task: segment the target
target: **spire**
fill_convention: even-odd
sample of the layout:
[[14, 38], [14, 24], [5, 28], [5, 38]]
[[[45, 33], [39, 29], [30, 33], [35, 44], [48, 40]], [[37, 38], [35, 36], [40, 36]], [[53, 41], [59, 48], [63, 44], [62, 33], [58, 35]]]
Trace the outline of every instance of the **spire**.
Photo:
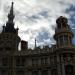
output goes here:
[[35, 39], [35, 49], [36, 47], [36, 37]]
[[16, 33], [16, 29], [14, 27], [14, 22], [13, 22], [15, 15], [14, 16], [13, 5], [14, 3], [12, 1], [10, 11], [8, 15], [8, 20], [6, 24], [5, 31], [6, 32], [12, 32]]
[[5, 32], [5, 24], [2, 26], [3, 28], [2, 32]]
[[12, 2], [10, 11], [8, 15], [8, 21], [13, 23], [13, 20], [15, 16], [14, 15], [13, 6], [14, 2]]

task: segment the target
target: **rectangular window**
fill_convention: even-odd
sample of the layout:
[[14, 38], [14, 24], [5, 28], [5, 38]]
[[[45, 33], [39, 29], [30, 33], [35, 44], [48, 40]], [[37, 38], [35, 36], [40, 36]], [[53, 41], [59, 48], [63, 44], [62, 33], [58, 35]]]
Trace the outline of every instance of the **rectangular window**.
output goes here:
[[32, 65], [34, 66], [38, 66], [38, 62], [39, 63], [37, 58], [33, 59], [32, 60]]
[[54, 56], [54, 64], [58, 63], [57, 62], [57, 58], [58, 57]]
[[24, 71], [20, 70], [16, 72], [18, 73], [15, 75], [24, 75]]
[[16, 57], [16, 66], [25, 66], [25, 58], [23, 57]]
[[72, 38], [70, 36], [69, 39], [70, 44], [72, 44]]
[[41, 65], [44, 65], [44, 58], [41, 58]]
[[39, 71], [34, 71], [33, 70], [32, 75], [39, 75]]
[[48, 75], [48, 70], [43, 70], [42, 73], [42, 75]]
[[48, 58], [43, 59], [45, 60], [45, 63], [47, 66], [48, 62]]
[[48, 63], [48, 58], [46, 57], [42, 58], [41, 59], [41, 65], [47, 65]]
[[64, 45], [68, 45], [68, 36], [66, 35], [64, 35]]
[[51, 75], [58, 75], [57, 71], [58, 70], [54, 69], [51, 71]]
[[60, 46], [64, 45], [63, 44], [63, 37], [61, 35], [59, 38], [60, 42]]
[[2, 60], [2, 64], [3, 66], [7, 66], [8, 64], [8, 58], [7, 57], [3, 57]]
[[32, 60], [32, 66], [36, 65], [35, 64], [35, 60], [33, 58]]
[[53, 64], [54, 64], [54, 59], [52, 55], [50, 58], [50, 63]]
[[1, 73], [1, 75], [8, 75], [6, 70], [2, 70]]
[[20, 58], [18, 56], [16, 59], [16, 66], [20, 66]]

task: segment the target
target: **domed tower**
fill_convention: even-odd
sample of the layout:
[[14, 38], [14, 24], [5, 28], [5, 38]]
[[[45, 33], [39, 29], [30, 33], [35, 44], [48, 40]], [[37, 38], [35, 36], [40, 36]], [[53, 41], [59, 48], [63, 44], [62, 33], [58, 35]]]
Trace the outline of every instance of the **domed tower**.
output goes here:
[[12, 2], [10, 11], [8, 15], [8, 20], [5, 27], [4, 25], [3, 28], [2, 33], [0, 33], [0, 51], [13, 51], [18, 50], [18, 46], [20, 41], [20, 37], [18, 35], [18, 27], [16, 30], [14, 27], [14, 22], [13, 22], [15, 15], [14, 17], [13, 6], [14, 3]]
[[68, 22], [67, 18], [66, 18], [62, 16], [60, 16], [56, 21], [57, 27], [55, 31], [54, 40], [55, 38], [57, 47], [66, 46], [71, 46], [72, 44], [72, 40], [73, 34], [71, 30], [69, 24], [68, 26]]

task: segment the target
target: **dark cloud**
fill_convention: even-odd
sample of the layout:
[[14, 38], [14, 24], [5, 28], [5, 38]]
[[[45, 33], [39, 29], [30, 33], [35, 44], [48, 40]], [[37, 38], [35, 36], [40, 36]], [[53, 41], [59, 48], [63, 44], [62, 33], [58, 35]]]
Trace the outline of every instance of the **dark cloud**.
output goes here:
[[41, 18], [37, 15], [32, 15], [30, 18], [36, 20]]
[[70, 27], [73, 28], [71, 29], [74, 35], [73, 40], [72, 41], [74, 45], [75, 43], [75, 5], [70, 5], [70, 9], [69, 7], [65, 12], [70, 15], [69, 20]]
[[26, 16], [26, 20], [31, 21], [35, 23], [39, 21], [37, 20], [42, 20], [42, 17], [46, 18], [49, 17], [48, 11], [44, 10], [41, 10], [41, 11], [35, 14], [31, 15], [26, 15], [25, 18]]
[[69, 12], [75, 11], [75, 5], [70, 5], [70, 8], [66, 9], [65, 13], [66, 12], [67, 13], [71, 13]]
[[44, 40], [46, 40], [50, 38], [49, 35], [50, 35], [48, 31], [44, 29], [42, 29], [38, 34], [37, 38], [37, 42], [44, 42]]
[[70, 8], [66, 9], [66, 11], [65, 12], [70, 15], [69, 20], [70, 25], [71, 23], [71, 28], [75, 23], [75, 6], [74, 5], [70, 5]]
[[44, 10], [45, 11], [42, 11], [39, 13], [38, 14], [46, 18], [47, 17], [49, 17], [48, 11]]
[[73, 40], [72, 41], [74, 45], [75, 43], [75, 29], [72, 29], [72, 31], [74, 35]]
[[34, 15], [30, 16], [25, 16], [28, 18], [25, 18], [29, 21], [33, 21], [32, 22], [36, 23], [38, 19], [39, 19], [41, 18], [37, 15]]

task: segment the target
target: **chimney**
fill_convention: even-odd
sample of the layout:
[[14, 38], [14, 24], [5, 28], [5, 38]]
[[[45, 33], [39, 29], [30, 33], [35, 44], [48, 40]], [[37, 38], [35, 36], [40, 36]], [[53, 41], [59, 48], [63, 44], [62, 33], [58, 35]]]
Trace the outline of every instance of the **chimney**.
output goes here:
[[28, 42], [23, 40], [21, 42], [21, 50], [27, 50], [28, 48]]

